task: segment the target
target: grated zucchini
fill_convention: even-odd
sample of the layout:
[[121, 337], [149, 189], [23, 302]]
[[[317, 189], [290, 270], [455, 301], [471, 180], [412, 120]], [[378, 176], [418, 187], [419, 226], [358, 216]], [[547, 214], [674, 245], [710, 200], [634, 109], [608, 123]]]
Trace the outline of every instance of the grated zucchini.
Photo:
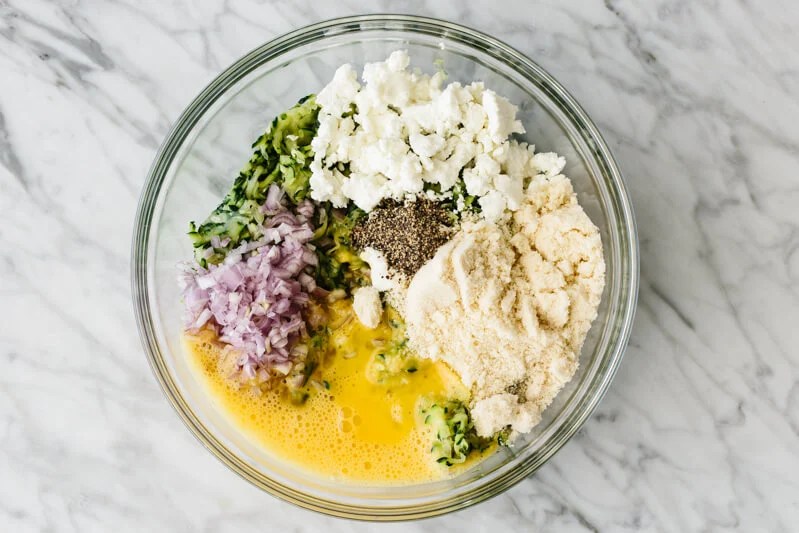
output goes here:
[[[281, 186], [290, 200], [296, 204], [308, 196], [311, 172], [309, 166], [314, 154], [310, 145], [318, 127], [318, 107], [312, 94], [300, 100], [294, 107], [274, 119], [265, 133], [252, 144], [254, 153], [239, 174], [232, 187], [219, 206], [200, 224], [191, 223], [189, 234], [195, 249], [195, 258], [202, 267], [221, 262], [229, 251], [243, 241], [258, 239], [264, 218], [261, 208], [270, 185], [276, 184]], [[223, 246], [215, 247], [210, 257], [205, 258], [206, 250], [212, 247], [212, 237], [230, 240]]]

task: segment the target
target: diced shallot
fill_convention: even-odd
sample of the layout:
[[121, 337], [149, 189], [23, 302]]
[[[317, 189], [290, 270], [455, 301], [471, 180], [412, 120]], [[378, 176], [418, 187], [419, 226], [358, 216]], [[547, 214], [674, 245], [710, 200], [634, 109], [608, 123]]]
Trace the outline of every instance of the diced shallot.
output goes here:
[[314, 234], [309, 222], [313, 214], [313, 204], [305, 201], [296, 207], [296, 214], [287, 208], [281, 190], [273, 184], [268, 191], [263, 210], [266, 215], [261, 238], [252, 242], [243, 242], [229, 253], [222, 263], [203, 268], [195, 263], [183, 265], [181, 280], [185, 310], [185, 326], [188, 331], [195, 332], [204, 327], [213, 328], [220, 339], [240, 352], [239, 367], [244, 377], [250, 378], [272, 369], [282, 374], [287, 373], [291, 363], [305, 352], [296, 345], [299, 338], [306, 333], [302, 312], [309, 299], [309, 294], [317, 289], [311, 270], [318, 262], [313, 246], [309, 242]]

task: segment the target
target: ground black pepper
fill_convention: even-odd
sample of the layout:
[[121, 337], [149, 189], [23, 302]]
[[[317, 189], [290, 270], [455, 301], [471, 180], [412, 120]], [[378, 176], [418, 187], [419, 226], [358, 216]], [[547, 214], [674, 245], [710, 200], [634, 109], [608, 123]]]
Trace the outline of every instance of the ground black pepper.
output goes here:
[[434, 256], [437, 249], [449, 240], [453, 232], [453, 220], [449, 211], [438, 203], [424, 198], [420, 198], [415, 201], [402, 203], [392, 200], [384, 201], [365, 218], [354, 227], [352, 234], [353, 244], [360, 250], [370, 247], [382, 252], [386, 259], [388, 266], [410, 278], [417, 272], [422, 265]]

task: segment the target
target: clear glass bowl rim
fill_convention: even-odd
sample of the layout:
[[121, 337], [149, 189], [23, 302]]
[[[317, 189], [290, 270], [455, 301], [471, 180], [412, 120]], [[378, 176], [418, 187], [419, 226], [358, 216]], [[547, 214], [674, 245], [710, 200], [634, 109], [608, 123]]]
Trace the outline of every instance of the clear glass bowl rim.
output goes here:
[[[131, 282], [134, 310], [139, 334], [151, 368], [165, 395], [179, 416], [195, 437], [215, 456], [238, 475], [268, 493], [302, 507], [335, 516], [363, 520], [405, 520], [435, 516], [473, 505], [503, 492], [534, 472], [562, 447], [585, 422], [606, 392], [620, 364], [631, 332], [637, 301], [639, 278], [639, 253], [636, 225], [632, 205], [618, 166], [596, 126], [577, 102], [551, 75], [523, 54], [499, 40], [467, 27], [438, 19], [408, 15], [372, 14], [331, 19], [303, 27], [269, 41], [240, 58], [212, 81], [190, 104], [174, 124], [157, 153], [142, 190], [134, 224], [131, 258]], [[154, 329], [149, 301], [148, 258], [153, 216], [156, 211], [160, 191], [172, 163], [181, 146], [206, 111], [232, 86], [263, 63], [295, 48], [330, 36], [357, 32], [363, 30], [409, 31], [459, 41], [505, 62], [528, 77], [535, 80], [589, 142], [614, 205], [615, 223], [619, 239], [622, 280], [618, 314], [612, 330], [613, 339], [602, 358], [602, 370], [597, 373], [587, 395], [581, 399], [581, 404], [543, 446], [528, 456], [517, 458], [517, 465], [486, 485], [480, 485], [449, 498], [422, 505], [368, 507], [323, 500], [277, 483], [260, 473], [223, 446], [195, 415], [180, 393], [166, 366]]]

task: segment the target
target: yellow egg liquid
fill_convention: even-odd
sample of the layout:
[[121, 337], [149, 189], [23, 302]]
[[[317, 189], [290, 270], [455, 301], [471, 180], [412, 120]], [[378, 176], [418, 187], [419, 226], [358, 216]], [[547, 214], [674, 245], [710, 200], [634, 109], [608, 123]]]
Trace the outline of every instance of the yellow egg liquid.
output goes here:
[[302, 405], [293, 404], [283, 386], [264, 391], [240, 384], [222, 368], [222, 346], [216, 343], [209, 332], [183, 338], [198, 374], [221, 409], [237, 426], [274, 456], [321, 477], [362, 484], [406, 484], [434, 480], [452, 474], [490, 454], [493, 449], [473, 453], [465, 464], [450, 468], [436, 463], [430, 453], [433, 436], [421, 420], [420, 411], [422, 402], [429, 399], [468, 398], [468, 393], [456, 374], [444, 364], [421, 360], [414, 363], [410, 373], [405, 370], [381, 380], [375, 379], [374, 358], [383, 348], [380, 344], [392, 334], [385, 320], [375, 329], [367, 329], [355, 318], [349, 302], [341, 301], [331, 306], [331, 323], [337, 324], [330, 337], [331, 352], [312, 376], [318, 387], [308, 387], [310, 396]]

